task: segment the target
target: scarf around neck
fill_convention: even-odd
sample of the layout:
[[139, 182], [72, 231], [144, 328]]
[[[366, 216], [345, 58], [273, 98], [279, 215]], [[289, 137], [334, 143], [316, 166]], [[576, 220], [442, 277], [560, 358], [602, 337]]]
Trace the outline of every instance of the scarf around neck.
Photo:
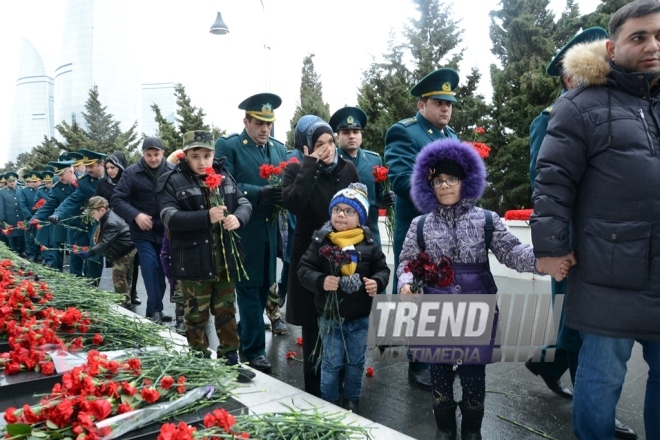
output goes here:
[[357, 253], [354, 246], [364, 240], [364, 231], [361, 227], [339, 232], [332, 232], [328, 233], [328, 237], [332, 243], [340, 247], [343, 251], [348, 253], [351, 257], [353, 263], [346, 264], [341, 267], [342, 274], [348, 276], [354, 274], [357, 268]]

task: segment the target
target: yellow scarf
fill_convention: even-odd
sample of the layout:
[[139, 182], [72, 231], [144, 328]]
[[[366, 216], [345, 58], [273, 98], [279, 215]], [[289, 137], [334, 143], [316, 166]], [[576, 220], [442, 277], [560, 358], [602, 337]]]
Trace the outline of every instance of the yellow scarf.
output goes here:
[[[328, 237], [332, 243], [340, 247], [344, 251], [352, 249], [354, 251], [353, 245], [357, 244], [364, 240], [364, 231], [360, 228], [356, 228], [345, 231], [337, 232], [329, 232]], [[341, 271], [343, 275], [349, 276], [355, 273], [357, 266], [355, 251], [351, 254], [354, 259], [353, 263], [346, 264], [341, 267]]]

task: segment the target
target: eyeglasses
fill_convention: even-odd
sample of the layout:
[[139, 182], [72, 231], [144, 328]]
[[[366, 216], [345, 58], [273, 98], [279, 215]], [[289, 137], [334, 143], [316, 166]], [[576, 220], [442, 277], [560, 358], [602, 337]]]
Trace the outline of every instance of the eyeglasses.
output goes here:
[[446, 179], [434, 178], [431, 182], [431, 186], [434, 188], [440, 188], [445, 182], [450, 188], [459, 184], [461, 180], [457, 177], [453, 176], [451, 176]]
[[356, 210], [352, 208], [347, 208], [343, 209], [338, 207], [339, 206], [335, 206], [331, 209], [332, 214], [338, 215], [342, 213], [344, 213], [344, 215], [348, 217], [352, 217], [356, 214]]

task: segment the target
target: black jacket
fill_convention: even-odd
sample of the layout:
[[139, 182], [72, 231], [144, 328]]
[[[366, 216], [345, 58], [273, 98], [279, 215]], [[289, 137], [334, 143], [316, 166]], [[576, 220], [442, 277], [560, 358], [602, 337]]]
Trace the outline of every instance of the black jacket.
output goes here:
[[[315, 232], [308, 250], [301, 260], [297, 270], [300, 282], [314, 292], [314, 301], [317, 314], [322, 317], [328, 293], [323, 289], [324, 280], [330, 273], [327, 260], [319, 255], [319, 249], [326, 245], [335, 246], [327, 236], [332, 230], [329, 224], [322, 229]], [[364, 240], [354, 246], [358, 255], [358, 259], [356, 272], [360, 274], [360, 281], [365, 277], [376, 280], [378, 293], [385, 290], [389, 281], [390, 271], [386, 261], [386, 257], [379, 246], [375, 241], [371, 232], [367, 227], [363, 227], [365, 236]], [[339, 315], [348, 320], [369, 316], [373, 299], [368, 294], [363, 283], [357, 292], [349, 294], [340, 289], [337, 291], [339, 303]]]
[[[218, 271], [219, 262], [215, 261], [211, 236], [212, 230], [220, 226], [211, 224], [209, 213], [209, 189], [200, 187], [198, 181], [185, 162], [181, 162], [171, 171], [162, 176], [158, 183], [158, 195], [161, 206], [161, 218], [169, 232], [171, 267], [173, 278], [189, 280], [214, 278]], [[214, 160], [215, 172], [223, 175], [221, 189], [225, 205], [230, 213], [236, 216], [242, 228], [249, 221], [252, 211], [252, 207], [248, 200], [241, 194], [233, 177], [223, 168], [224, 158]], [[235, 279], [236, 262], [230, 258], [230, 234], [226, 232], [222, 234], [225, 253], [231, 276]], [[234, 240], [241, 250], [240, 238], [234, 233]]]
[[[160, 209], [156, 195], [156, 182], [151, 178], [150, 174], [145, 168], [143, 161], [139, 162], [128, 167], [123, 173], [111, 198], [110, 205], [117, 214], [124, 219], [130, 227], [131, 237], [134, 241], [140, 239], [146, 240], [160, 244], [164, 234], [164, 228], [160, 216]], [[153, 226], [151, 230], [143, 231], [134, 220], [140, 212], [151, 216]], [[172, 169], [173, 165], [165, 162], [168, 170]]]
[[[106, 157], [105, 164], [106, 172], [104, 178], [99, 180], [94, 196], [100, 196], [105, 198], [110, 204], [112, 195], [118, 182], [121, 178], [124, 171], [127, 167], [127, 162], [123, 153], [119, 151], [116, 151]], [[113, 164], [118, 169], [118, 173], [114, 179], [110, 178], [107, 172], [107, 164], [109, 163]], [[113, 208], [111, 204], [109, 208]]]
[[330, 201], [337, 191], [347, 188], [350, 183], [360, 182], [357, 170], [353, 164], [339, 157], [336, 167], [329, 173], [323, 172], [323, 165], [319, 163], [312, 156], [304, 156], [300, 164], [292, 163], [288, 164], [283, 173], [283, 197], [284, 207], [297, 217], [292, 246], [288, 284], [286, 315], [286, 321], [294, 325], [316, 325], [317, 317], [314, 301], [314, 294], [299, 280], [297, 268], [302, 257], [309, 247], [315, 230], [319, 229], [330, 219], [329, 208]]
[[[534, 212], [531, 222], [534, 251], [537, 257], [562, 256], [573, 250], [579, 263], [569, 275], [565, 325], [577, 330], [608, 337], [638, 339], [660, 339], [660, 184], [660, 88], [649, 86], [653, 73], [628, 73], [609, 63], [604, 43], [593, 47], [601, 52], [600, 57], [580, 57], [574, 60], [577, 69], [567, 72], [584, 85], [570, 91], [558, 99], [551, 113], [548, 130], [539, 153], [534, 194]], [[589, 65], [595, 58], [601, 60], [600, 69]], [[600, 77], [592, 77], [597, 72], [606, 72]]]
[[129, 227], [124, 220], [112, 211], [108, 210], [104, 216], [99, 220], [99, 231], [100, 242], [90, 249], [91, 256], [102, 255], [112, 261], [114, 261], [128, 254], [134, 247], [133, 241], [131, 240]]

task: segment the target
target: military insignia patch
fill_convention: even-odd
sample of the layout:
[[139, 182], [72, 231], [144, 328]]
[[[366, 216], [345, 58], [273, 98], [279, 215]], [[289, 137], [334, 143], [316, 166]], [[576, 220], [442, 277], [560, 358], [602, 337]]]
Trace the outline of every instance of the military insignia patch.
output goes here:
[[451, 90], [451, 84], [448, 82], [444, 82], [442, 86], [442, 90], [446, 92], [450, 92]]
[[348, 116], [347, 119], [347, 123], [350, 124], [354, 123], [354, 118], [352, 116]]
[[264, 113], [272, 113], [272, 105], [270, 104], [263, 104], [262, 107], [261, 112]]

